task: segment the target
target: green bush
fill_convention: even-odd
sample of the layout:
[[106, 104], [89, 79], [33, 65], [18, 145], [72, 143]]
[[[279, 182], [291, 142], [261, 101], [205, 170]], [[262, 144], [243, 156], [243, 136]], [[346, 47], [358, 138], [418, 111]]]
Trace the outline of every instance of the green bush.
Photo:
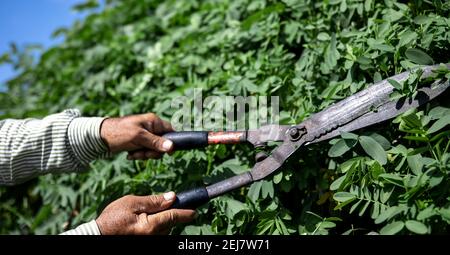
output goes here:
[[[193, 88], [203, 88], [203, 95], [276, 95], [280, 97], [282, 123], [298, 123], [314, 113], [378, 81], [421, 64], [448, 63], [450, 52], [450, 4], [446, 1], [414, 1], [330, 0], [321, 2], [312, 0], [254, 1], [247, 0], [163, 1], [158, 0], [108, 1], [100, 8], [95, 0], [90, 0], [75, 8], [88, 13], [87, 17], [69, 28], [58, 29], [54, 35], [64, 37], [63, 43], [44, 51], [36, 64], [30, 53], [33, 49], [19, 50], [14, 48], [0, 58], [4, 62], [14, 64], [20, 71], [17, 77], [7, 82], [8, 91], [0, 95], [2, 118], [40, 117], [69, 108], [79, 108], [86, 116], [113, 116], [152, 111], [168, 119], [174, 114], [169, 105], [173, 97], [191, 94]], [[441, 98], [390, 121], [305, 148], [274, 176], [216, 199], [199, 209], [200, 215], [191, 225], [177, 227], [173, 232], [191, 234], [365, 234], [371, 232], [390, 234], [448, 233], [450, 218], [449, 107], [448, 100]], [[246, 145], [218, 145], [202, 150], [179, 152], [160, 161], [127, 161], [123, 154], [112, 159], [96, 161], [87, 173], [43, 177], [16, 187], [0, 189], [0, 233], [57, 233], [92, 219], [111, 201], [125, 194], [146, 194], [174, 190], [178, 191], [211, 182], [248, 170], [254, 162], [254, 150]]]

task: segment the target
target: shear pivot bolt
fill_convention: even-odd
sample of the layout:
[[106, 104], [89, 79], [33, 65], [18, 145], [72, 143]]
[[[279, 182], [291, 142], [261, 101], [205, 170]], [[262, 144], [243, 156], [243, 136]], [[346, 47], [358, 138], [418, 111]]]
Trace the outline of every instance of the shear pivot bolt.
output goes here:
[[301, 138], [301, 136], [303, 136], [306, 132], [305, 130], [301, 130], [296, 127], [293, 127], [288, 130], [288, 133], [292, 140], [297, 140]]

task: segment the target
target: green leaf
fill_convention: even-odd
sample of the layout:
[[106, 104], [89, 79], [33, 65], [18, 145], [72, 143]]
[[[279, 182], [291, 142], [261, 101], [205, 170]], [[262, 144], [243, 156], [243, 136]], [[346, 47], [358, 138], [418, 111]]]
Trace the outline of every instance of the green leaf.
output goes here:
[[405, 225], [404, 222], [397, 221], [386, 225], [380, 230], [380, 234], [385, 235], [393, 235], [399, 232], [403, 229]]
[[379, 72], [375, 72], [374, 77], [373, 76], [374, 83], [382, 81], [382, 77], [380, 73]]
[[385, 210], [381, 212], [380, 213], [378, 217], [376, 218], [375, 223], [375, 224], [379, 224], [391, 218], [400, 213], [401, 213], [402, 209], [397, 206], [392, 206], [394, 207], [390, 207]]
[[72, 9], [79, 12], [84, 11], [91, 9], [95, 9], [95, 8], [99, 7], [99, 4], [97, 0], [87, 0], [82, 3], [76, 4], [76, 5], [72, 7]]
[[351, 159], [341, 164], [340, 169], [342, 173], [345, 173], [354, 169], [359, 164], [360, 160], [356, 159]]
[[395, 174], [388, 173], [384, 173], [379, 175], [379, 178], [383, 178], [389, 182], [400, 187], [403, 187], [403, 178]]
[[356, 142], [352, 140], [341, 139], [331, 147], [328, 152], [328, 156], [331, 157], [337, 157], [341, 156], [346, 152], [350, 150], [355, 144]]
[[448, 208], [441, 208], [438, 212], [444, 220], [446, 220], [450, 225], [450, 207], [446, 207]]
[[262, 181], [257, 181], [259, 182], [256, 182], [251, 185], [247, 195], [250, 199], [251, 201], [256, 202], [258, 200], [262, 185]]
[[[384, 16], [383, 14], [383, 19], [387, 20], [391, 22], [395, 22], [402, 18], [404, 15], [404, 13], [400, 10], [398, 11], [390, 8], [386, 10], [386, 14]], [[398, 5], [397, 3], [396, 5]]]
[[318, 224], [320, 224], [320, 228], [326, 229], [329, 228], [333, 228], [337, 225], [333, 222], [328, 221], [324, 221], [320, 223]]
[[435, 169], [431, 169], [433, 170], [429, 170], [425, 173], [425, 177], [429, 177], [428, 184], [429, 187], [431, 188], [441, 184], [444, 179], [444, 175], [442, 172]]
[[385, 150], [389, 150], [391, 148], [391, 144], [388, 139], [387, 139], [381, 135], [380, 135], [376, 133], [371, 133], [369, 136], [376, 140], [382, 147]]
[[420, 25], [428, 23], [432, 21], [432, 19], [431, 18], [424, 15], [419, 15], [414, 18], [414, 21], [415, 23]]
[[433, 59], [427, 54], [421, 50], [419, 49], [414, 48], [410, 48], [405, 51], [405, 53], [406, 57], [413, 62], [417, 64], [424, 65], [430, 65], [434, 63]]
[[357, 209], [357, 207], [365, 200], [360, 200], [358, 201], [354, 204], [352, 206], [349, 211], [350, 214], [354, 212], [353, 211]]
[[446, 126], [450, 124], [450, 115], [446, 115], [435, 122], [427, 131], [428, 134], [431, 134], [440, 130]]
[[371, 201], [366, 201], [365, 205], [361, 208], [359, 213], [358, 214], [360, 217], [364, 214], [366, 210], [371, 203]]
[[225, 214], [230, 218], [234, 218], [235, 215], [240, 212], [247, 209], [247, 205], [239, 201], [232, 199], [226, 199], [225, 201], [226, 205], [225, 210]]
[[357, 140], [359, 136], [355, 134], [347, 132], [341, 132], [341, 137], [348, 140]]
[[394, 187], [392, 187], [389, 191], [385, 191], [385, 189], [383, 189], [381, 190], [380, 201], [382, 203], [386, 203], [392, 194], [394, 190]]
[[419, 212], [417, 216], [417, 220], [424, 220], [429, 218], [437, 214], [437, 212], [435, 211], [433, 206], [431, 206]]
[[255, 24], [262, 19], [267, 15], [271, 13], [282, 12], [284, 8], [284, 5], [280, 3], [276, 3], [278, 4], [271, 5], [259, 11], [258, 11], [247, 18], [243, 21], [242, 20], [241, 26], [244, 30], [248, 30]]
[[381, 165], [383, 165], [387, 163], [387, 155], [383, 148], [382, 147], [376, 140], [371, 137], [367, 136], [359, 136], [359, 141], [362, 147], [366, 153], [374, 159], [378, 161]]
[[439, 119], [444, 117], [448, 115], [450, 115], [450, 109], [445, 107], [437, 106], [439, 107], [435, 107], [429, 111], [428, 116], [432, 118], [430, 119]]
[[346, 202], [354, 199], [357, 197], [353, 194], [348, 192], [338, 192], [333, 195], [334, 200], [335, 200], [339, 202]]
[[417, 155], [408, 156], [407, 159], [408, 164], [412, 171], [415, 175], [421, 175], [422, 173], [423, 164], [422, 161], [422, 156], [419, 154], [415, 154]]
[[365, 0], [364, 4], [364, 8], [366, 12], [370, 11], [372, 8], [372, 0]]
[[363, 65], [369, 65], [371, 64], [371, 60], [368, 58], [364, 56], [360, 56], [359, 58], [358, 56], [357, 62]]
[[214, 233], [212, 232], [211, 231], [211, 226], [205, 224], [201, 226], [194, 226], [192, 225], [186, 226], [181, 234], [184, 235], [211, 235]]
[[47, 219], [52, 212], [52, 206], [50, 205], [44, 205], [46, 206], [42, 206], [35, 217], [33, 222], [31, 226], [31, 229], [35, 229]]
[[427, 137], [417, 136], [404, 136], [404, 139], [413, 141], [422, 142], [427, 142], [425, 143], [429, 142], [429, 139]]
[[387, 80], [394, 88], [398, 90], [402, 90], [403, 88], [403, 86], [397, 81], [393, 79], [387, 79]]
[[5, 63], [11, 62], [11, 59], [10, 54], [6, 53], [2, 53], [4, 54], [0, 55], [0, 65], [1, 65]]
[[378, 179], [379, 175], [385, 172], [383, 167], [377, 161], [373, 160], [375, 161], [366, 162], [366, 164], [370, 167], [371, 175], [372, 173], [372, 178], [377, 179]]
[[408, 30], [402, 34], [400, 38], [400, 40], [398, 46], [400, 47], [408, 44], [412, 42], [412, 41], [417, 39], [417, 33], [414, 32], [410, 30]]
[[396, 146], [391, 148], [388, 153], [399, 154], [403, 156], [407, 156], [408, 152], [408, 149], [403, 145], [400, 144]]
[[381, 205], [378, 203], [374, 203], [373, 207], [372, 208], [371, 217], [372, 219], [376, 219], [379, 216], [380, 212]]
[[340, 177], [334, 181], [333, 182], [330, 186], [330, 190], [338, 190], [344, 180], [345, 180], [346, 176], [344, 175]]
[[270, 181], [263, 181], [263, 183], [261, 187], [261, 193], [263, 198], [272, 197], [274, 196], [274, 192], [273, 183]]
[[416, 233], [417, 234], [426, 234], [428, 231], [427, 226], [424, 224], [418, 221], [412, 220], [407, 220], [405, 223], [406, 228], [412, 232]]
[[405, 96], [401, 93], [397, 91], [393, 91], [389, 96], [390, 100], [396, 100], [401, 98]]
[[248, 170], [249, 169], [238, 160], [239, 159], [233, 158], [222, 163], [219, 167], [224, 168], [230, 169], [233, 173], [238, 174], [240, 174]]
[[277, 173], [275, 176], [274, 174], [273, 180], [274, 184], [276, 184], [280, 183], [283, 177], [283, 172], [281, 172]]
[[376, 44], [372, 46], [374, 47], [372, 48], [387, 52], [392, 52], [396, 49], [393, 46], [385, 44]]
[[353, 202], [356, 198], [352, 199], [351, 199], [344, 202], [339, 203], [337, 206], [335, 206], [334, 210], [338, 210]]
[[329, 44], [326, 49], [325, 54], [325, 62], [327, 66], [328, 69], [331, 69], [335, 67], [337, 63], [337, 61], [340, 57], [339, 51], [336, 48], [336, 35], [334, 34], [332, 34], [331, 40]]
[[332, 38], [327, 34], [328, 33], [322, 32], [318, 34], [317, 39], [323, 41], [328, 41]]

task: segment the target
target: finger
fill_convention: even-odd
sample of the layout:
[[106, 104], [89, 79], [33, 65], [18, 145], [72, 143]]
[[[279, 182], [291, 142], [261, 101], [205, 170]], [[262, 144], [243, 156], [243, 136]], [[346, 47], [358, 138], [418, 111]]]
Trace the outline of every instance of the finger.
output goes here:
[[146, 130], [153, 133], [155, 132], [155, 127], [160, 125], [158, 124], [156, 124], [162, 120], [155, 114], [153, 113], [148, 113], [146, 114], [142, 114], [141, 117], [142, 115], [141, 123]]
[[158, 118], [153, 121], [153, 126], [152, 124], [153, 130], [148, 130], [152, 133], [159, 135], [165, 134], [165, 133], [174, 131], [170, 123], [159, 118]]
[[132, 232], [132, 233], [142, 235], [166, 235], [170, 233], [171, 229], [172, 228], [165, 228], [159, 227], [155, 225], [155, 222], [151, 221], [149, 221], [149, 217], [146, 213], [142, 213], [137, 215], [137, 221]]
[[172, 150], [173, 148], [173, 142], [169, 140], [159, 136], [153, 134], [149, 132], [143, 132], [141, 138], [139, 139], [140, 145], [148, 149], [153, 150], [159, 152], [168, 152]]
[[142, 150], [138, 151], [130, 152], [127, 157], [127, 159], [132, 160], [141, 160], [145, 159], [145, 151]]
[[150, 159], [148, 158], [155, 159], [160, 159], [163, 155], [162, 153], [154, 151], [146, 151], [145, 154], [146, 159]]
[[174, 130], [169, 122], [162, 120], [160, 117], [153, 113], [146, 113], [148, 114], [144, 114], [140, 115], [143, 121], [141, 121], [144, 128], [150, 132], [152, 133], [159, 134], [163, 134], [165, 133], [174, 131]]
[[162, 128], [163, 126], [162, 134], [169, 132], [173, 132], [175, 131], [170, 122], [163, 120], [162, 121]]
[[127, 158], [131, 160], [134, 159], [160, 159], [163, 155], [162, 153], [154, 151], [146, 150], [142, 150], [138, 151], [130, 152], [127, 157]]
[[147, 216], [148, 218], [148, 222], [152, 225], [152, 229], [153, 229], [155, 233], [160, 233], [167, 229], [171, 229], [175, 224], [180, 223], [186, 223], [192, 221], [195, 217], [196, 213], [194, 210], [186, 209], [171, 209], [169, 210], [163, 211], [159, 213]]
[[172, 204], [175, 201], [176, 197], [174, 192], [168, 192], [160, 195], [138, 196], [133, 196], [133, 200], [131, 201], [131, 205], [134, 210], [135, 214], [144, 213], [150, 214], [159, 212], [168, 209]]

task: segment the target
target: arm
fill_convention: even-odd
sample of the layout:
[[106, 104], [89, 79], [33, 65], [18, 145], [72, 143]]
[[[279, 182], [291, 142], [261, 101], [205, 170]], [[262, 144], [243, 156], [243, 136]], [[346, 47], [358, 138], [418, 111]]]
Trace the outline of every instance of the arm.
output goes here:
[[38, 175], [50, 173], [75, 172], [87, 169], [90, 162], [97, 158], [101, 158], [115, 152], [129, 151], [128, 159], [138, 159], [159, 158], [166, 152], [170, 152], [173, 146], [172, 142], [159, 136], [160, 135], [173, 130], [170, 124], [151, 113], [127, 116], [118, 118], [81, 117], [78, 110], [67, 110], [61, 113], [51, 115], [43, 119], [30, 119], [20, 120], [8, 119], [0, 122], [0, 185], [15, 185], [26, 181]]
[[85, 170], [90, 162], [96, 158], [107, 155], [108, 149], [106, 145], [101, 138], [100, 133], [100, 127], [104, 119], [96, 117], [90, 118], [82, 118], [78, 110], [67, 110], [61, 113], [51, 115], [43, 119], [30, 119], [20, 120], [10, 119], [4, 120], [0, 126], [0, 184], [7, 185], [13, 185], [22, 183], [38, 175], [49, 173], [58, 173]]
[[169, 209], [177, 197], [174, 192], [168, 192], [162, 195], [136, 196], [129, 195], [121, 198], [108, 205], [97, 219], [81, 225], [74, 229], [62, 233], [62, 235], [114, 235], [137, 234], [143, 235], [160, 234], [168, 234], [172, 226], [178, 223], [185, 223], [191, 221], [195, 218], [196, 214], [194, 210], [184, 209]]

